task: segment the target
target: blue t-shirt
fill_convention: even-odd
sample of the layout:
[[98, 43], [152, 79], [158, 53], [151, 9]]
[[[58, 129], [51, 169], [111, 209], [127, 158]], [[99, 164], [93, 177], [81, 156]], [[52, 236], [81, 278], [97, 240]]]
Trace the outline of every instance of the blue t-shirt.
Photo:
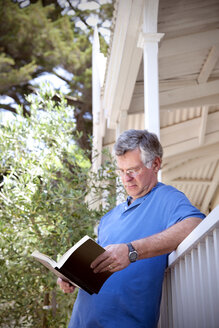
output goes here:
[[[124, 328], [156, 328], [159, 317], [159, 312], [164, 272], [167, 265], [167, 260], [168, 254], [159, 256], [138, 261], [130, 264], [127, 268], [115, 273], [106, 281], [98, 294], [90, 295], [82, 290], [79, 290], [78, 296], [74, 306], [69, 328], [113, 328], [117, 327]], [[158, 183], [149, 193], [142, 197], [137, 199], [129, 206], [127, 202], [120, 204], [105, 215], [101, 220], [98, 233], [98, 243], [104, 247], [110, 244], [126, 243], [158, 233], [168, 228], [177, 222], [181, 221], [189, 217], [195, 217], [204, 218], [205, 216], [189, 202], [185, 195], [173, 187]]]

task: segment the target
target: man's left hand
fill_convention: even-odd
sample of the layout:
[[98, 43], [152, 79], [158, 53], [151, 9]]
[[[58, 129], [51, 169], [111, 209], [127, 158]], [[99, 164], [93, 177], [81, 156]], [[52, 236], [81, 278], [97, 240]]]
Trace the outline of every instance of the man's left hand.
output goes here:
[[91, 267], [94, 271], [95, 273], [108, 271], [113, 272], [119, 271], [127, 267], [130, 263], [128, 255], [128, 248], [126, 244], [114, 244], [105, 247], [106, 251], [99, 256], [91, 263]]

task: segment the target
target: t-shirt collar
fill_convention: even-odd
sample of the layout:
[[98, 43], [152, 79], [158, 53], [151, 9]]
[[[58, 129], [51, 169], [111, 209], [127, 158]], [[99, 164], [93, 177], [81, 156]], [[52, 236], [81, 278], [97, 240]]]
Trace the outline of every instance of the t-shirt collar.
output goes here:
[[[134, 203], [134, 205], [136, 205], [140, 203], [154, 190], [162, 184], [158, 182], [150, 191], [150, 192], [143, 196], [134, 200], [134, 202], [132, 204]], [[128, 196], [126, 200], [127, 201], [127, 205], [129, 206], [131, 205], [131, 202], [133, 198], [130, 196]]]

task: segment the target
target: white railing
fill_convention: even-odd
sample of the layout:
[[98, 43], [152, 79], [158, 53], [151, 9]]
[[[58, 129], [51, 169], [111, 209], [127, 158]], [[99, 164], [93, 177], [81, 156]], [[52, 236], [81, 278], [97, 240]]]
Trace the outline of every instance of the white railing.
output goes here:
[[158, 328], [219, 328], [219, 204], [192, 232], [178, 247], [177, 250], [169, 255], [169, 265], [166, 271], [163, 287], [163, 293], [161, 305], [161, 313]]

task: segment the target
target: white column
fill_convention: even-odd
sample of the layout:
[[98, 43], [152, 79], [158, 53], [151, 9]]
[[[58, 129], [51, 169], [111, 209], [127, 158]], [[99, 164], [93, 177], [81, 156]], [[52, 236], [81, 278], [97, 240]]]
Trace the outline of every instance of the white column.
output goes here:
[[[159, 86], [158, 63], [158, 43], [164, 34], [156, 33], [154, 34], [144, 34], [144, 112], [145, 128], [150, 132], [155, 133], [160, 140], [160, 122], [159, 99]], [[158, 180], [160, 181], [162, 180], [161, 173], [161, 169], [158, 173]]]
[[161, 39], [164, 35], [163, 33], [157, 33], [157, 24], [158, 10], [159, 0], [144, 0], [144, 11], [142, 32], [140, 33], [138, 43], [138, 47], [143, 48], [144, 68], [144, 104], [145, 124], [145, 128], [152, 132], [156, 133], [160, 138], [160, 130], [159, 107], [159, 87], [158, 64], [158, 44]]
[[[92, 156], [93, 160], [93, 170], [97, 170], [101, 163], [102, 138], [101, 129], [101, 87], [103, 83], [103, 79], [105, 72], [106, 63], [106, 59], [102, 53], [100, 53], [100, 49], [99, 38], [98, 34], [97, 27], [95, 27], [94, 34], [92, 50], [92, 101], [93, 123], [93, 152]], [[98, 157], [96, 156], [98, 152]]]
[[[144, 68], [144, 107], [145, 127], [148, 131], [156, 134], [160, 139], [160, 126], [159, 103], [159, 86], [158, 63], [158, 44], [161, 39], [164, 35], [163, 33], [157, 33], [157, 29], [158, 11], [159, 0], [145, 0], [144, 5], [144, 16], [142, 32], [139, 37], [138, 47], [139, 46], [143, 48]], [[161, 180], [161, 172], [159, 171], [158, 179]]]
[[156, 133], [157, 136], [160, 137], [160, 128], [159, 105], [159, 87], [158, 64], [158, 43], [164, 34], [143, 34], [144, 40], [144, 102], [145, 124], [145, 128], [152, 132]]

